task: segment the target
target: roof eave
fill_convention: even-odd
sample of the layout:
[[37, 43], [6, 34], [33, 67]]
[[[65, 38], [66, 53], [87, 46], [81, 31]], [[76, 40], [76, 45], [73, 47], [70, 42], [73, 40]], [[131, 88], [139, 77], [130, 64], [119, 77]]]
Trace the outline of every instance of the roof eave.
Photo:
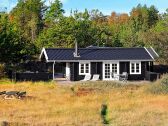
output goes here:
[[46, 50], [47, 49], [43, 48], [39, 57], [39, 60], [41, 60], [43, 54], [44, 54], [46, 61], [49, 62], [47, 52], [46, 54]]

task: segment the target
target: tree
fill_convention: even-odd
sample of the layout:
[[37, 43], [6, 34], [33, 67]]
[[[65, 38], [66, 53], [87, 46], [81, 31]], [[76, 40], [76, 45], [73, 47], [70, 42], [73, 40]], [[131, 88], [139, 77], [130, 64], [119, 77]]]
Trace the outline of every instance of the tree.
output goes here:
[[57, 23], [60, 19], [61, 17], [62, 19], [63, 15], [65, 12], [63, 8], [63, 4], [59, 1], [61, 0], [56, 0], [52, 3], [51, 3], [50, 7], [49, 5], [47, 12], [46, 10], [45, 21], [47, 24], [48, 26], [49, 24], [49, 28], [51, 24], [51, 28], [53, 24]]
[[17, 26], [20, 32], [20, 35], [25, 39], [28, 41], [33, 43], [42, 29], [43, 29], [43, 20], [44, 12], [46, 8], [44, 4], [45, 3], [40, 0], [19, 0], [17, 5], [16, 6], [10, 13], [10, 14], [13, 18], [13, 21]]
[[16, 63], [20, 62], [24, 55], [25, 55], [24, 51], [25, 47], [25, 43], [21, 40], [19, 36], [18, 31], [14, 24], [9, 21], [9, 15], [5, 13], [1, 13], [0, 16], [0, 47], [1, 52], [0, 55], [0, 62], [3, 63]]

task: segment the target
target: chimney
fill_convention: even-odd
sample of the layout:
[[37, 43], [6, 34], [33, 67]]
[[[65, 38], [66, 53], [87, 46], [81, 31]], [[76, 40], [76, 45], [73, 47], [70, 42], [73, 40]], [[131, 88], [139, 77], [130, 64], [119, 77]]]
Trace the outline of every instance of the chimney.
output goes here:
[[79, 53], [78, 52], [78, 44], [75, 38], [75, 52], [73, 53], [74, 55], [74, 57], [80, 57]]

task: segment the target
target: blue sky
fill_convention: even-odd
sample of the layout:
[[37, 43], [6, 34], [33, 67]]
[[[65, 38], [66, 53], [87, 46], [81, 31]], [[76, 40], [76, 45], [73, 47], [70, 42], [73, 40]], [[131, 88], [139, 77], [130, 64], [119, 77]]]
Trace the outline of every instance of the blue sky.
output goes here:
[[[111, 12], [114, 11], [118, 13], [126, 12], [129, 13], [133, 7], [137, 6], [140, 2], [142, 5], [145, 4], [148, 6], [153, 5], [161, 12], [164, 12], [168, 6], [168, 0], [61, 0], [64, 6], [63, 7], [65, 10], [67, 15], [69, 14], [71, 9], [74, 10], [78, 9], [76, 10], [83, 11], [86, 7], [88, 10], [97, 9], [98, 9], [105, 14], [110, 15]], [[7, 7], [8, 9], [8, 11], [12, 8], [17, 4], [17, 0], [0, 0], [0, 9], [4, 8], [2, 7]], [[47, 5], [49, 0], [48, 0], [45, 0], [47, 1], [46, 3]], [[52, 0], [50, 0], [50, 1], [54, 1]]]

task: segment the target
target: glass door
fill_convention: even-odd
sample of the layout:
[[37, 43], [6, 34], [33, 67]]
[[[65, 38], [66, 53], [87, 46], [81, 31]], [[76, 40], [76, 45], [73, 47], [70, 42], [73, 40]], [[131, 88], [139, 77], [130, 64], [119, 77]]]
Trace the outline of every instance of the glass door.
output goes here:
[[104, 76], [105, 74], [104, 79], [110, 79], [110, 74], [111, 76], [110, 70], [111, 72], [110, 68], [110, 64], [104, 64]]
[[115, 63], [103, 63], [103, 79], [106, 80], [118, 80], [119, 78], [119, 63], [117, 62]]

